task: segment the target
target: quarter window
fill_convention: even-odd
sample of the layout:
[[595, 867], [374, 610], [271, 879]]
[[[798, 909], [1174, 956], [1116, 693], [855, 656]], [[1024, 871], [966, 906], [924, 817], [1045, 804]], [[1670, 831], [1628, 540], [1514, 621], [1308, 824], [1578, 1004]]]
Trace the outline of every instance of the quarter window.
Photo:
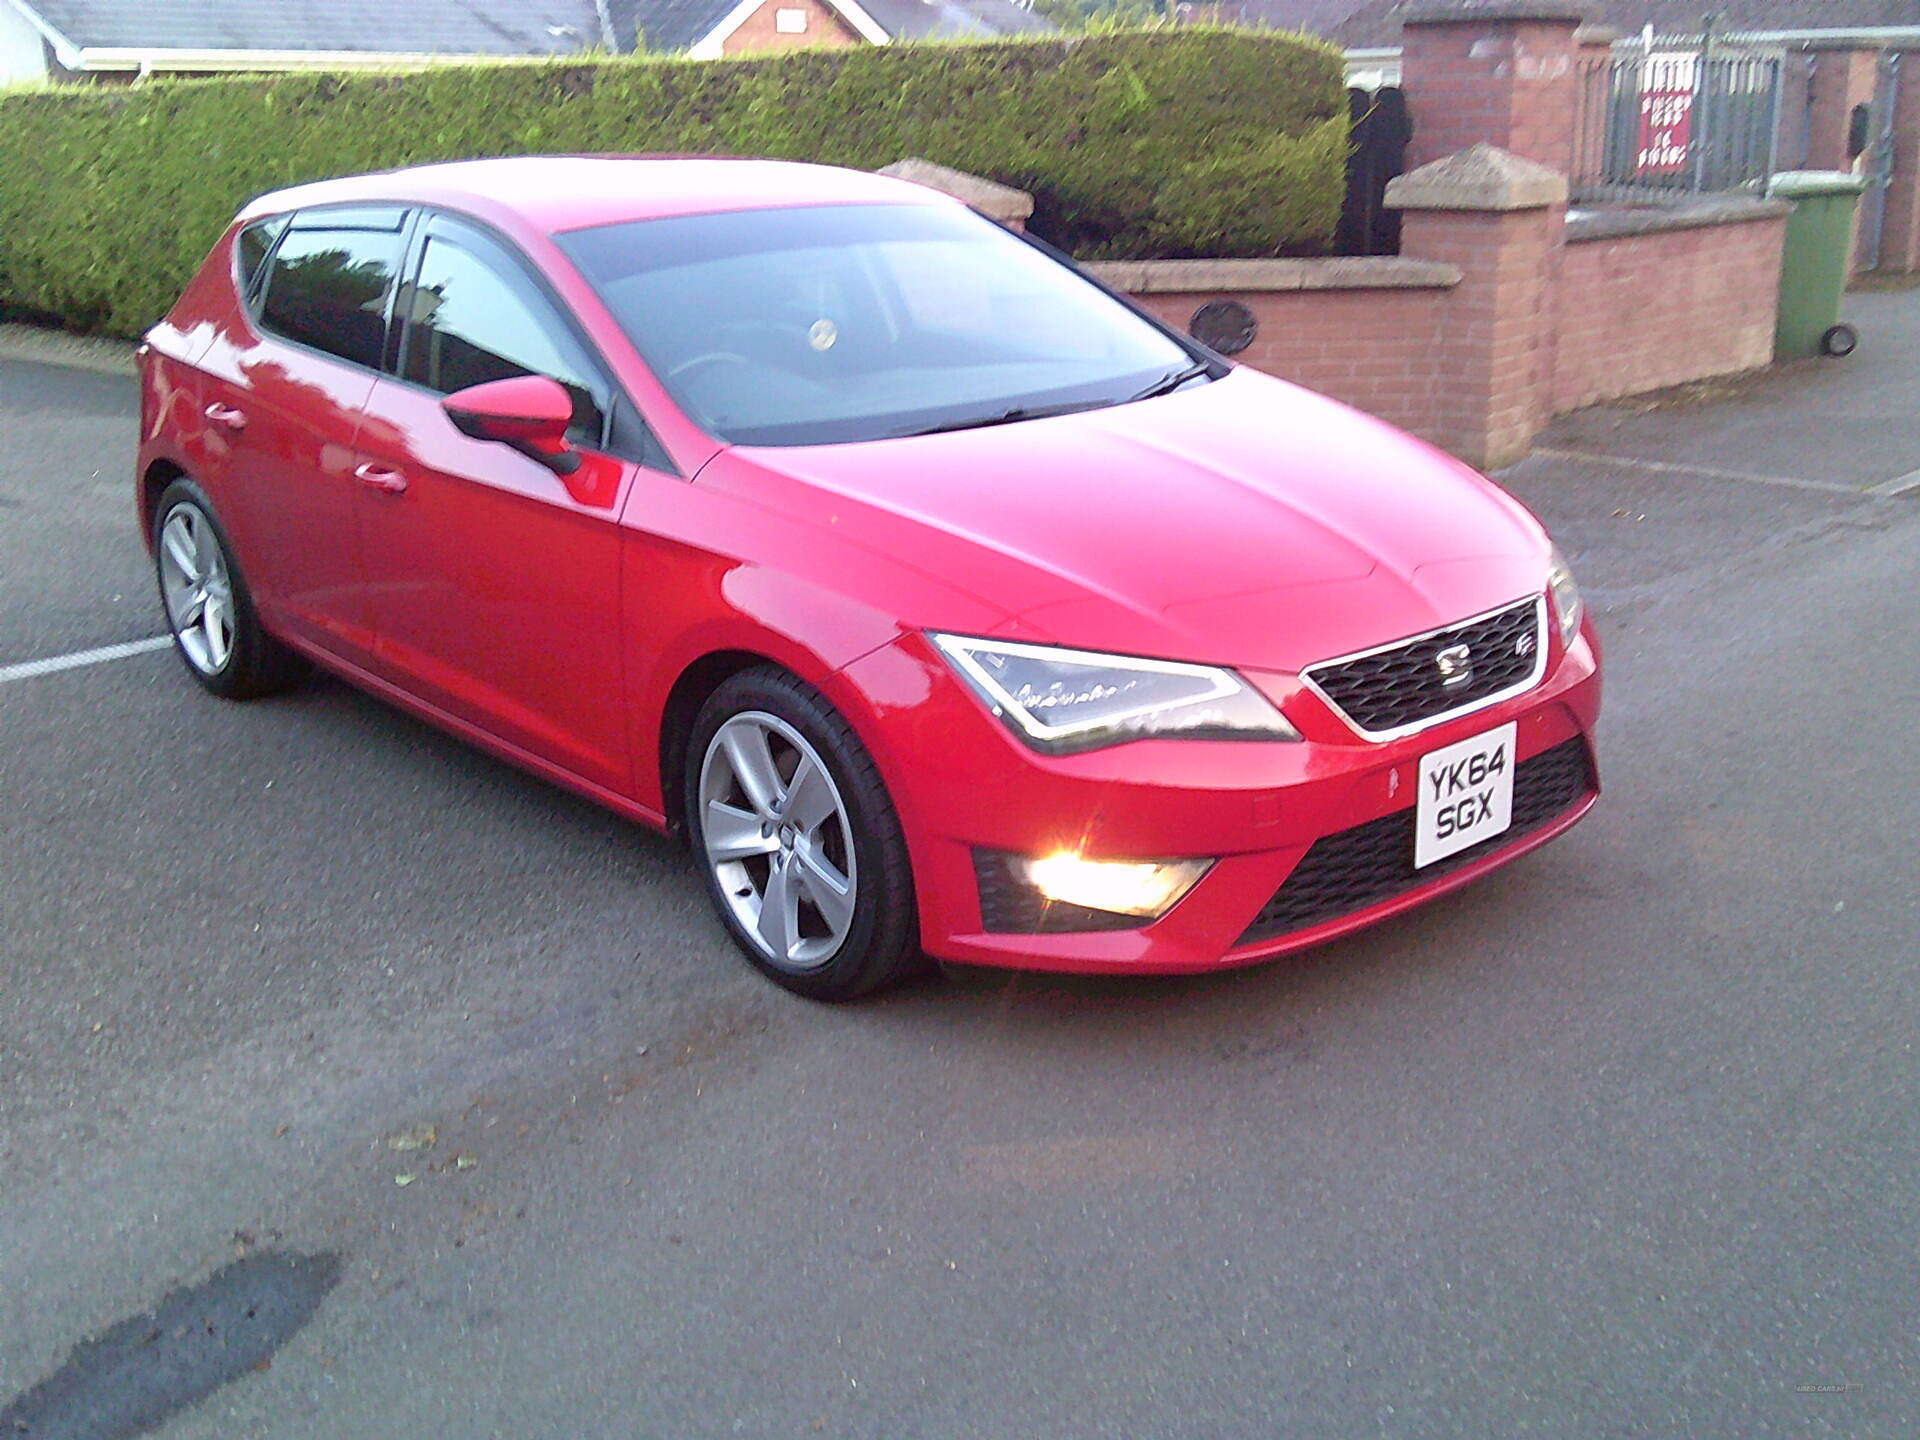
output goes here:
[[395, 231], [297, 228], [286, 235], [274, 256], [262, 310], [262, 321], [282, 336], [370, 368], [380, 368], [383, 355], [388, 300], [401, 257], [402, 235]]
[[285, 227], [288, 217], [283, 215], [256, 222], [243, 230], [235, 242], [241, 294], [246, 297], [253, 294], [263, 265], [273, 246], [274, 241]]
[[598, 449], [604, 444], [605, 413], [592, 373], [546, 303], [525, 282], [506, 274], [460, 243], [438, 234], [427, 239], [416, 284], [403, 288], [400, 309], [409, 322], [402, 372], [406, 379], [443, 395], [497, 380], [539, 374], [559, 381], [572, 395], [575, 419], [568, 436], [575, 444]]

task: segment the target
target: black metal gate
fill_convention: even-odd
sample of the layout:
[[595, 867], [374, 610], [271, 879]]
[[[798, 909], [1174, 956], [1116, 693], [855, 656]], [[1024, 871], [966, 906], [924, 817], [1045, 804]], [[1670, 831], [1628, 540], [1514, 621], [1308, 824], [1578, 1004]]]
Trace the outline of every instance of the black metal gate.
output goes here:
[[1635, 199], [1662, 192], [1710, 192], [1762, 187], [1772, 171], [1778, 126], [1782, 56], [1778, 52], [1737, 47], [1704, 37], [1618, 44], [1609, 56], [1583, 66], [1578, 75], [1578, 94], [1568, 173], [1574, 200]]
[[1353, 87], [1348, 90], [1350, 127], [1346, 195], [1336, 236], [1335, 253], [1341, 255], [1394, 255], [1400, 252], [1400, 219], [1398, 212], [1386, 209], [1383, 202], [1387, 182], [1403, 172], [1413, 128], [1403, 92], [1398, 87], [1386, 86], [1372, 92]]

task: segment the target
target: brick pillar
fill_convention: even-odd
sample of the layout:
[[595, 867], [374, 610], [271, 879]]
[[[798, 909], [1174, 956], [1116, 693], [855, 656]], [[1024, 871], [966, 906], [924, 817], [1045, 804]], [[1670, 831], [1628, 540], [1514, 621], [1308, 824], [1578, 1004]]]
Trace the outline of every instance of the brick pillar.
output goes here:
[[1813, 73], [1808, 120], [1809, 142], [1805, 169], [1843, 171], [1854, 168], [1846, 153], [1851, 113], [1856, 105], [1871, 103], [1874, 95], [1879, 48], [1853, 45], [1818, 48], [1813, 56]]
[[1403, 23], [1402, 83], [1415, 129], [1408, 163], [1423, 164], [1482, 142], [1564, 173], [1569, 162], [1577, 99], [1579, 7], [1552, 3], [1515, 3], [1511, 0], [1442, 0], [1410, 9]]
[[1613, 44], [1624, 38], [1624, 32], [1613, 27], [1583, 23], [1574, 33], [1574, 41], [1576, 66], [1582, 70], [1607, 64], [1611, 60]]
[[1550, 413], [1554, 284], [1564, 229], [1567, 185], [1564, 175], [1490, 145], [1478, 144], [1396, 178], [1388, 187], [1385, 203], [1403, 213], [1402, 255], [1459, 265], [1464, 277], [1445, 302], [1435, 366], [1438, 422], [1426, 437], [1471, 464], [1492, 469], [1523, 457]]
[[1900, 65], [1893, 125], [1892, 165], [1885, 201], [1879, 268], [1892, 271], [1920, 271], [1920, 54], [1896, 57]]
[[[1879, 48], [1845, 43], [1814, 47], [1811, 91], [1808, 106], [1808, 151], [1805, 169], [1855, 172], [1857, 163], [1846, 156], [1852, 110], [1858, 105], [1871, 103], [1876, 89]], [[1859, 270], [1859, 229], [1864, 200], [1855, 206], [1848, 253], [1854, 257], [1851, 269]]]

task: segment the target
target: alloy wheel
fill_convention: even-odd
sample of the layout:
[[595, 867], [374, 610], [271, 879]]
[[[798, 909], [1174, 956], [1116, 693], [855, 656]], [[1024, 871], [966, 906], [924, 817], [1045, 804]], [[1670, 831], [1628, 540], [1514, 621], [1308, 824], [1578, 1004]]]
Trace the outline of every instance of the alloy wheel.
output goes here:
[[228, 665], [235, 644], [235, 614], [231, 578], [225, 553], [207, 514], [192, 502], [181, 502], [170, 511], [160, 531], [158, 548], [161, 586], [170, 627], [189, 663], [202, 675], [217, 675]]
[[742, 933], [774, 964], [789, 971], [810, 971], [828, 964], [843, 945], [853, 924], [858, 891], [853, 830], [839, 789], [819, 753], [791, 724], [761, 710], [732, 715], [712, 736], [700, 772], [698, 817], [704, 856]]

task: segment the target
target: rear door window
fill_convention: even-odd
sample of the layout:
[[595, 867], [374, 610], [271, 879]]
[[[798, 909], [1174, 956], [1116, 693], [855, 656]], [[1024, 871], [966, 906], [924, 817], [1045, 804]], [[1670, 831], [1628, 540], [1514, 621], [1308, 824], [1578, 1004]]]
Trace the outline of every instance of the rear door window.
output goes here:
[[274, 253], [261, 310], [261, 322], [279, 336], [375, 370], [382, 367], [394, 280], [403, 259], [402, 212], [359, 211], [337, 214], [321, 211], [297, 219]]

